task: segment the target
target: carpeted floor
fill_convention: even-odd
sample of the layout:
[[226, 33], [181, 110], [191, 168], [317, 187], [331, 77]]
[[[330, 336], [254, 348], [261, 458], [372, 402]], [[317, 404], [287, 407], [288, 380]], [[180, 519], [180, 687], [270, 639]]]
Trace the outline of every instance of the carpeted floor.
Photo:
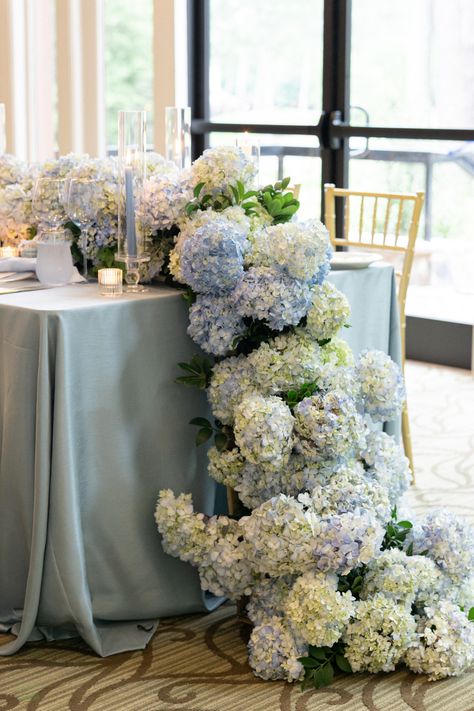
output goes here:
[[[322, 711], [326, 709], [340, 709], [344, 711], [474, 711], [474, 674], [429, 684], [425, 678], [402, 671], [386, 675], [357, 675], [340, 678], [329, 689], [301, 692], [299, 686], [258, 680], [254, 677], [246, 664], [246, 647], [232, 605], [227, 605], [212, 614], [169, 619], [162, 622], [152, 642], [144, 652], [125, 653], [105, 659], [98, 658], [78, 642], [30, 645], [12, 658], [0, 658], [0, 711], [15, 709], [19, 711], [144, 711]], [[474, 378], [467, 372], [410, 362], [407, 369], [407, 378], [418, 485], [410, 493], [410, 501], [418, 512], [434, 505], [444, 505], [474, 520], [474, 433], [473, 429]], [[3, 635], [0, 644], [10, 639]]]

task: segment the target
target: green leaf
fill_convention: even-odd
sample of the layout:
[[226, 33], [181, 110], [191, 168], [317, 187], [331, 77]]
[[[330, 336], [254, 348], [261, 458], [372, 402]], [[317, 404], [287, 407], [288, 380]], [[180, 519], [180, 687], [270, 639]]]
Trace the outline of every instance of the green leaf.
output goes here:
[[195, 187], [193, 191], [193, 194], [195, 198], [198, 198], [201, 191], [205, 183], [203, 182], [199, 182]]
[[336, 663], [339, 669], [344, 672], [348, 673], [352, 673], [352, 669], [349, 662], [348, 661], [344, 656], [338, 654], [335, 658], [336, 659]]
[[209, 440], [212, 435], [212, 429], [203, 428], [198, 431], [195, 438], [196, 446], [199, 446]]
[[300, 663], [307, 669], [317, 668], [320, 666], [320, 662], [317, 660], [313, 658], [309, 657], [301, 657], [303, 658], [299, 658]]
[[323, 661], [326, 659], [326, 652], [323, 648], [317, 647], [310, 645], [309, 648], [309, 652], [310, 656], [316, 659]]
[[413, 542], [411, 542], [408, 546], [405, 552], [406, 552], [406, 555], [409, 556], [413, 555]]
[[474, 621], [474, 607], [471, 607], [468, 613], [468, 618], [470, 621]]
[[199, 417], [197, 417], [190, 420], [189, 424], [198, 426], [210, 429], [212, 429], [212, 425], [211, 424], [207, 419]]
[[281, 185], [281, 189], [284, 190], [287, 188], [290, 182], [290, 177], [286, 177], [282, 180]]
[[321, 347], [322, 347], [328, 344], [331, 340], [331, 338], [326, 338], [328, 339], [323, 339], [317, 340], [318, 345]]
[[220, 452], [225, 451], [227, 448], [228, 443], [228, 439], [227, 435], [221, 432], [220, 432], [216, 434], [214, 439], [216, 448]]
[[330, 685], [333, 680], [334, 675], [334, 671], [332, 665], [328, 662], [314, 673], [314, 687], [319, 688], [324, 687]]
[[278, 215], [282, 207], [282, 202], [280, 198], [273, 198], [269, 203], [267, 207], [268, 211], [270, 215], [274, 216]]
[[401, 527], [406, 529], [410, 529], [413, 528], [413, 524], [409, 521], [405, 521], [399, 521], [397, 525]]
[[240, 201], [240, 197], [238, 189], [233, 185], [230, 186], [230, 187], [235, 199], [236, 203], [239, 203]]

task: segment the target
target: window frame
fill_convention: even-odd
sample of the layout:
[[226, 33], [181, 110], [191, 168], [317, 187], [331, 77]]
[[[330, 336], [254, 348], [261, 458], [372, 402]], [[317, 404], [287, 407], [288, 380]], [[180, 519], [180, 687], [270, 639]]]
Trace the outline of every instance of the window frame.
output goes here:
[[[423, 128], [378, 126], [353, 126], [349, 122], [350, 100], [350, 69], [352, 0], [324, 0], [323, 69], [323, 89], [322, 112], [318, 123], [313, 125], [270, 124], [252, 123], [223, 123], [210, 121], [209, 92], [209, 72], [210, 50], [209, 43], [210, 9], [209, 0], [188, 0], [189, 101], [192, 112], [192, 159], [197, 158], [209, 144], [209, 133], [227, 132], [238, 133], [246, 131], [254, 133], [285, 135], [306, 135], [318, 138], [319, 148], [311, 153], [320, 156], [322, 161], [321, 198], [321, 218], [324, 214], [324, 183], [333, 183], [339, 187], [348, 187], [349, 159], [349, 141], [351, 137], [426, 140], [474, 141], [474, 129]], [[338, 215], [337, 226], [340, 236], [343, 229], [343, 215]]]

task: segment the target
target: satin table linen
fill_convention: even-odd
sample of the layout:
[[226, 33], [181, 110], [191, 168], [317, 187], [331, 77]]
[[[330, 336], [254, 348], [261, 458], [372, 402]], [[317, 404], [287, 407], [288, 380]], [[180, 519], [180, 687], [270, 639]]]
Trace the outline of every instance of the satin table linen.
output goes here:
[[[195, 429], [187, 424], [192, 417], [209, 415], [204, 393], [174, 384], [178, 361], [189, 360], [198, 349], [186, 335], [187, 309], [181, 293], [166, 287], [154, 287], [147, 294], [110, 299], [98, 296], [98, 286], [91, 284], [0, 296], [0, 624], [18, 635], [12, 643], [0, 647], [0, 655], [15, 653], [27, 640], [60, 638], [79, 634], [100, 656], [144, 647], [156, 628], [158, 617], [209, 610], [220, 601], [202, 594], [195, 568], [163, 553], [153, 516], [158, 491], [166, 486], [177, 492], [192, 492], [197, 511], [214, 512], [216, 485], [207, 475], [205, 450], [194, 446]], [[363, 347], [381, 348], [399, 361], [399, 335], [393, 272], [390, 266], [376, 266], [361, 270], [332, 272], [328, 278], [347, 295], [352, 305], [351, 327], [343, 333], [357, 353]]]

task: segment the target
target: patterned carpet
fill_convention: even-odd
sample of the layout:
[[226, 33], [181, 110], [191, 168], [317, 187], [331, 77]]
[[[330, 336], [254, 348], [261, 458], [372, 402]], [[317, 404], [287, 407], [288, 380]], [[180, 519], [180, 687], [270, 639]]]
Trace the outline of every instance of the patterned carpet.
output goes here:
[[[262, 681], [255, 678], [246, 664], [245, 632], [236, 620], [233, 606], [227, 605], [212, 614], [169, 619], [162, 622], [152, 642], [144, 652], [125, 653], [105, 659], [98, 658], [79, 642], [31, 645], [13, 657], [0, 659], [0, 711], [45, 711], [306, 711], [320, 711], [331, 709], [346, 711], [474, 711], [474, 674], [429, 684], [425, 678], [402, 671], [387, 675], [356, 675], [339, 679], [328, 689], [301, 692], [299, 686]], [[407, 377], [418, 486], [410, 492], [411, 503], [418, 510], [442, 503], [474, 520], [474, 434], [472, 426], [472, 410], [474, 399], [474, 379], [467, 372], [410, 362], [407, 369]], [[9, 641], [5, 635], [0, 644]]]

